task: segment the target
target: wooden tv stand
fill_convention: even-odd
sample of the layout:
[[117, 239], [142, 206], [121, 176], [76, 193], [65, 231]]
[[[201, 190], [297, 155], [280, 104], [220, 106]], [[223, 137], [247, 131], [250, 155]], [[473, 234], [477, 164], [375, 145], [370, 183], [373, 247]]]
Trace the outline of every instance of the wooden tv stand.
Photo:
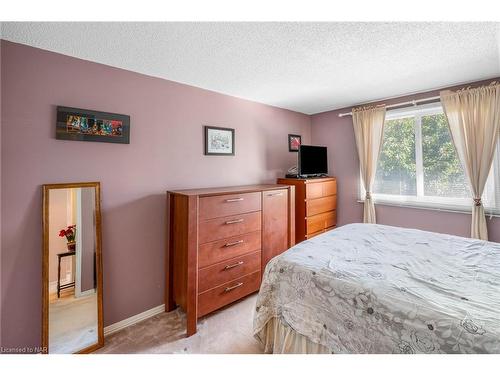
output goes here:
[[295, 186], [295, 242], [298, 243], [312, 237], [325, 232], [336, 227], [337, 221], [337, 182], [335, 177], [327, 177], [325, 178], [280, 178], [277, 180], [278, 184], [292, 185]]

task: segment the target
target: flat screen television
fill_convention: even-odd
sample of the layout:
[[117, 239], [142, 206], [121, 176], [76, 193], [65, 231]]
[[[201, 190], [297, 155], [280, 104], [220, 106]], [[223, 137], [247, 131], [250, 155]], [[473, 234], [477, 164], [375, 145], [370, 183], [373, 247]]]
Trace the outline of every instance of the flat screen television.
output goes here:
[[298, 156], [298, 172], [299, 176], [307, 177], [308, 176], [323, 176], [328, 174], [327, 147], [319, 146], [301, 145], [299, 149]]

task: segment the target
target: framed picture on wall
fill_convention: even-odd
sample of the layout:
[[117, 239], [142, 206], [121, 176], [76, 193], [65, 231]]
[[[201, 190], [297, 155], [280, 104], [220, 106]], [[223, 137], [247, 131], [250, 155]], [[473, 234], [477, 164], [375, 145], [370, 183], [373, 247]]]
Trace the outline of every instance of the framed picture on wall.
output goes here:
[[58, 106], [57, 110], [56, 139], [79, 141], [108, 142], [130, 144], [130, 117], [126, 115], [95, 111], [91, 110]]
[[301, 135], [289, 134], [288, 135], [288, 140], [289, 152], [298, 152], [301, 144]]
[[204, 126], [204, 155], [228, 155], [235, 156], [235, 130], [230, 128], [226, 128], [210, 126]]

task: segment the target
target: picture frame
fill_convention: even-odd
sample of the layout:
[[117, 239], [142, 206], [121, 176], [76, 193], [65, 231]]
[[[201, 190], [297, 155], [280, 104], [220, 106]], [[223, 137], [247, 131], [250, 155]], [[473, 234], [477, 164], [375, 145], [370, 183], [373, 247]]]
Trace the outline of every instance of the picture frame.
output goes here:
[[288, 134], [288, 144], [289, 152], [298, 152], [301, 144], [301, 135], [292, 134]]
[[102, 142], [130, 144], [130, 116], [126, 115], [83, 109], [69, 107], [57, 106], [56, 139], [63, 140]]
[[204, 136], [204, 155], [213, 156], [235, 156], [235, 129], [231, 128], [218, 127], [212, 126], [203, 126]]

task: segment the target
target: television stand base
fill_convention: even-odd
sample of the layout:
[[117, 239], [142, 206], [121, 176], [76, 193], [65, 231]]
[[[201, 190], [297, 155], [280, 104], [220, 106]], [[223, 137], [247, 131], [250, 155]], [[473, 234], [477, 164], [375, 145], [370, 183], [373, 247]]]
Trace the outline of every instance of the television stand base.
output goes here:
[[314, 174], [304, 175], [290, 174], [286, 174], [285, 177], [286, 178], [306, 179], [321, 178], [327, 178], [330, 177], [326, 174]]

